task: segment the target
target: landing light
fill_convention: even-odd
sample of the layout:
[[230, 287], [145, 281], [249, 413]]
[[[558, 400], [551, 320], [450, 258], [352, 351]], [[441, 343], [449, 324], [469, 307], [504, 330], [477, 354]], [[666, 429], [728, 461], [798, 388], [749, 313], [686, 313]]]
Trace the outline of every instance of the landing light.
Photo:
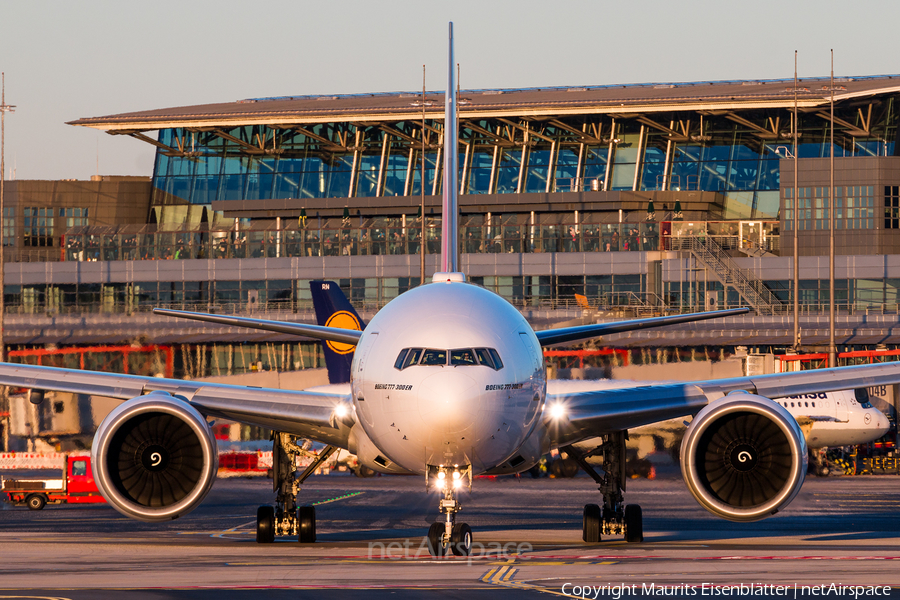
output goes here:
[[454, 471], [452, 475], [452, 476], [454, 480], [459, 480], [461, 476], [459, 472], [458, 471]]
[[438, 479], [440, 480], [444, 480], [446, 476], [445, 472], [442, 471], [438, 473]]
[[335, 410], [335, 415], [339, 418], [343, 418], [349, 414], [349, 409], [346, 404], [340, 403], [335, 406], [334, 412]]
[[555, 420], [559, 420], [565, 417], [566, 413], [566, 409], [564, 405], [560, 403], [550, 405], [549, 410], [549, 414], [551, 418]]

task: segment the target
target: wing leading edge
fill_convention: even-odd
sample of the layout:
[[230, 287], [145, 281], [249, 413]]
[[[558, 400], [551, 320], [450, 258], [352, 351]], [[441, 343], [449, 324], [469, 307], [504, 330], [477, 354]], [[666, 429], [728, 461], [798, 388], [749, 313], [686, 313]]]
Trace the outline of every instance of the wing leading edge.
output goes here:
[[626, 332], [677, 324], [746, 314], [751, 309], [745, 307], [741, 308], [690, 314], [648, 318], [554, 329], [539, 331], [535, 333], [541, 344], [545, 346], [587, 339], [609, 334]]
[[742, 391], [770, 398], [774, 398], [900, 383], [900, 362], [874, 365], [854, 366], [789, 373], [774, 374], [692, 382], [554, 394], [547, 397], [547, 406], [562, 405], [565, 418], [558, 423], [560, 438], [571, 441], [608, 432], [632, 428], [656, 422], [695, 414], [710, 402], [732, 392]]
[[363, 331], [299, 323], [294, 323], [251, 318], [198, 313], [156, 308], [152, 312], [162, 315], [230, 326], [237, 326], [255, 329], [308, 337], [355, 345], [359, 342]]
[[164, 392], [187, 401], [204, 415], [270, 428], [345, 447], [348, 428], [334, 415], [338, 404], [349, 402], [349, 395], [324, 392], [296, 391], [139, 376], [114, 374], [49, 367], [0, 363], [0, 385], [101, 396], [127, 400], [155, 391]]
[[[682, 315], [666, 316], [538, 331], [536, 335], [542, 346], [551, 345], [588, 339], [610, 334], [739, 315], [749, 312], [749, 308], [741, 308]], [[242, 317], [226, 316], [165, 309], [153, 309], [155, 314], [188, 319], [230, 326], [238, 326], [281, 333], [304, 336], [354, 345], [358, 343], [362, 331], [316, 325], [275, 321]]]

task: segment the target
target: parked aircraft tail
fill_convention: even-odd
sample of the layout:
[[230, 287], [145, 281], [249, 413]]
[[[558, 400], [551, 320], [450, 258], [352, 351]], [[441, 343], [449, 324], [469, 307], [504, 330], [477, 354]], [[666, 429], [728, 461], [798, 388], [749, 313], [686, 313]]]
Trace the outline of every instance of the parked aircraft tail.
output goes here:
[[[362, 330], [365, 325], [337, 283], [333, 281], [314, 280], [310, 282], [310, 287], [318, 325], [344, 329]], [[330, 384], [350, 383], [350, 368], [355, 345], [322, 339], [322, 343]]]

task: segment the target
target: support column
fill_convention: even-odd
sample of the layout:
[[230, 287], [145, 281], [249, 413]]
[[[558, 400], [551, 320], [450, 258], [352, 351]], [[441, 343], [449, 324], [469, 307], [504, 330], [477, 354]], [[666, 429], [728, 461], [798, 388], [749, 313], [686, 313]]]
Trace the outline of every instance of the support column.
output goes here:
[[554, 140], [551, 144], [551, 152], [548, 166], [546, 187], [545, 191], [548, 193], [555, 192], [555, 174], [557, 163], [558, 143]]
[[348, 193], [348, 197], [351, 198], [356, 196], [357, 184], [357, 180], [361, 158], [361, 150], [360, 150], [362, 139], [362, 133], [357, 129], [355, 135], [355, 146], [350, 181]]
[[638, 191], [640, 186], [644, 161], [644, 156], [645, 138], [647, 134], [647, 128], [645, 125], [641, 125], [639, 137], [639, 142], [636, 160], [632, 191]]
[[609, 142], [606, 168], [604, 176], [604, 181], [603, 190], [608, 192], [612, 166], [614, 159], [615, 145], [614, 138], [615, 140], [616, 123], [615, 119], [612, 119]]
[[380, 197], [383, 195], [386, 173], [385, 173], [389, 156], [390, 146], [390, 133], [384, 132], [383, 142], [376, 187], [376, 197]]

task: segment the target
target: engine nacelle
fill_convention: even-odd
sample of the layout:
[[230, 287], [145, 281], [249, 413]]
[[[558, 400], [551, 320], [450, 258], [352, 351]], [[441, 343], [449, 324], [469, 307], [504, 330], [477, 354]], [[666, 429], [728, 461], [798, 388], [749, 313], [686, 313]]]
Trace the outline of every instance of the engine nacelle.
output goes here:
[[791, 502], [803, 483], [807, 466], [807, 449], [804, 436], [795, 419], [782, 407], [770, 399], [738, 391], [711, 403], [699, 412], [688, 427], [681, 446], [681, 466], [684, 479], [690, 491], [701, 505], [714, 514], [732, 521], [754, 521], [770, 516]]
[[122, 403], [103, 420], [95, 435], [92, 448], [93, 472], [98, 489], [110, 505], [126, 516], [149, 522], [171, 520], [191, 511], [203, 500], [213, 484], [218, 466], [216, 443], [205, 418], [191, 405], [164, 392], [153, 392]]

